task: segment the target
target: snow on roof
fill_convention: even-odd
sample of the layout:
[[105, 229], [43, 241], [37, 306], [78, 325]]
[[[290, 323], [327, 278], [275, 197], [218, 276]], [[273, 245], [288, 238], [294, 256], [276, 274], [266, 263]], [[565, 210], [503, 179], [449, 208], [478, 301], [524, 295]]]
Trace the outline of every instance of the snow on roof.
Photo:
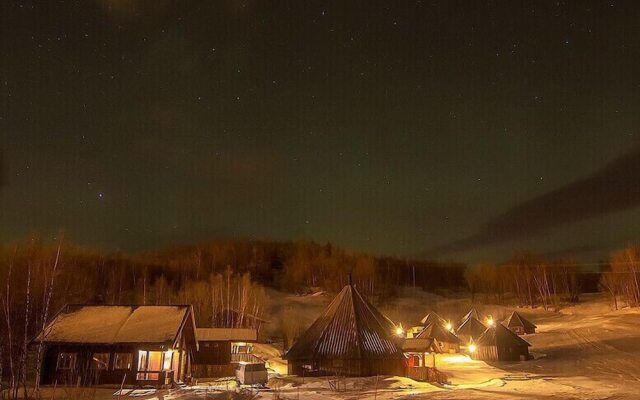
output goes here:
[[44, 332], [44, 341], [42, 332], [35, 341], [42, 340], [46, 343], [72, 343], [95, 344], [130, 343], [173, 343], [186, 317], [190, 310], [190, 306], [111, 306], [77, 305], [75, 306], [67, 306], [47, 327]]
[[255, 329], [241, 328], [197, 328], [196, 335], [199, 341], [239, 341], [250, 342], [257, 341], [257, 332]]
[[434, 338], [408, 338], [403, 341], [402, 346], [403, 351], [410, 351], [429, 352], [433, 350], [434, 344]]

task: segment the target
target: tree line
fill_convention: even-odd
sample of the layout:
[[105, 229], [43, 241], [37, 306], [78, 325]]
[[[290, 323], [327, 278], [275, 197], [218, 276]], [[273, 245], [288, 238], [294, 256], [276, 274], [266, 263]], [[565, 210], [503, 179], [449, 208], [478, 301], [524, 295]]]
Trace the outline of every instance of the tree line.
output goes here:
[[507, 304], [556, 310], [564, 304], [578, 302], [582, 293], [601, 291], [608, 294], [613, 308], [640, 306], [640, 245], [630, 245], [625, 248], [612, 252], [608, 260], [593, 264], [581, 264], [571, 259], [548, 259], [527, 254], [518, 255], [501, 264], [480, 264], [468, 267], [463, 274], [472, 302]]
[[609, 263], [602, 273], [600, 280], [600, 284], [604, 291], [610, 296], [613, 306], [616, 310], [622, 306], [632, 307], [636, 307], [640, 306], [640, 245], [632, 245], [615, 252], [611, 256]]

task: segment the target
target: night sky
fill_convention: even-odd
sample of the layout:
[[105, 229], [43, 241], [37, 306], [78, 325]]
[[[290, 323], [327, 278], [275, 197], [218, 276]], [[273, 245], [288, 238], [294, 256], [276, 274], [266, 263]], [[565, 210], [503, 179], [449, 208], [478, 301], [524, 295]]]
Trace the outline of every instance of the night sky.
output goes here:
[[369, 1], [365, 2], [263, 1], [2, 1], [1, 125], [2, 185], [0, 196], [0, 241], [18, 240], [35, 231], [50, 239], [62, 228], [73, 243], [132, 251], [226, 237], [273, 239], [309, 239], [381, 254], [450, 258], [465, 261], [499, 261], [523, 250], [550, 255], [573, 253], [581, 260], [594, 261], [640, 237], [640, 1]]

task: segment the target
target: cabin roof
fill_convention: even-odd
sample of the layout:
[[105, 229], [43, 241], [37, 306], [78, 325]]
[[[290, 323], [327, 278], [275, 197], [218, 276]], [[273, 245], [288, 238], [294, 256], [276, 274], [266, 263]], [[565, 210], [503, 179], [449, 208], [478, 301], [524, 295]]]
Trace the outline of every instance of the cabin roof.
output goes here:
[[244, 328], [197, 328], [196, 335], [199, 341], [229, 341], [252, 342], [257, 341], [257, 333], [256, 329]]
[[445, 329], [445, 327], [438, 323], [431, 323], [425, 327], [419, 334], [415, 337], [419, 339], [426, 338], [431, 338], [441, 342], [455, 343], [459, 343], [460, 339], [456, 335], [449, 331]]
[[446, 320], [436, 313], [432, 311], [433, 312], [430, 312], [422, 318], [420, 322], [424, 326], [426, 326], [433, 322], [437, 322], [436, 323], [441, 325], [445, 325], [447, 322]]
[[92, 305], [67, 305], [55, 317], [39, 335], [35, 340], [47, 343], [100, 344], [131, 343], [173, 344], [185, 324], [193, 324], [193, 318], [191, 307], [186, 305], [156, 306], [138, 306], [134, 305], [120, 306]]
[[400, 346], [393, 337], [395, 328], [392, 322], [366, 300], [354, 286], [346, 285], [325, 310], [295, 343], [284, 357], [289, 360], [341, 359], [405, 359]]
[[476, 344], [488, 346], [494, 345], [499, 347], [511, 345], [527, 346], [531, 346], [528, 342], [507, 328], [501, 323], [497, 323], [495, 327], [490, 327], [476, 340]]
[[459, 336], [459, 334], [469, 335], [473, 338], [477, 338], [485, 332], [486, 327], [478, 318], [471, 316], [466, 318], [457, 329], [456, 332]]
[[525, 318], [518, 312], [514, 311], [508, 318], [506, 321], [506, 327], [512, 327], [521, 326], [525, 328], [532, 329], [536, 329], [537, 326]]
[[439, 349], [433, 338], [406, 338], [402, 343], [402, 348], [404, 352], [424, 352], [439, 351]]

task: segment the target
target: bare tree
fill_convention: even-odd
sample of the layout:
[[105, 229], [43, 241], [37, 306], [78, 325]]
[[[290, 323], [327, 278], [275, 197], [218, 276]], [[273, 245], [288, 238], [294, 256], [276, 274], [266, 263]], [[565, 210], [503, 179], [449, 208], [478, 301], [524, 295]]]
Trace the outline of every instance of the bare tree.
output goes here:
[[49, 317], [49, 310], [54, 290], [55, 281], [59, 263], [63, 239], [63, 237], [61, 237], [58, 245], [54, 262], [50, 274], [48, 284], [45, 284], [44, 291], [44, 303], [41, 318], [41, 336], [38, 344], [36, 356], [35, 385], [35, 393], [39, 393], [40, 383], [41, 362], [44, 348], [44, 340], [49, 332], [46, 332], [46, 327]]

